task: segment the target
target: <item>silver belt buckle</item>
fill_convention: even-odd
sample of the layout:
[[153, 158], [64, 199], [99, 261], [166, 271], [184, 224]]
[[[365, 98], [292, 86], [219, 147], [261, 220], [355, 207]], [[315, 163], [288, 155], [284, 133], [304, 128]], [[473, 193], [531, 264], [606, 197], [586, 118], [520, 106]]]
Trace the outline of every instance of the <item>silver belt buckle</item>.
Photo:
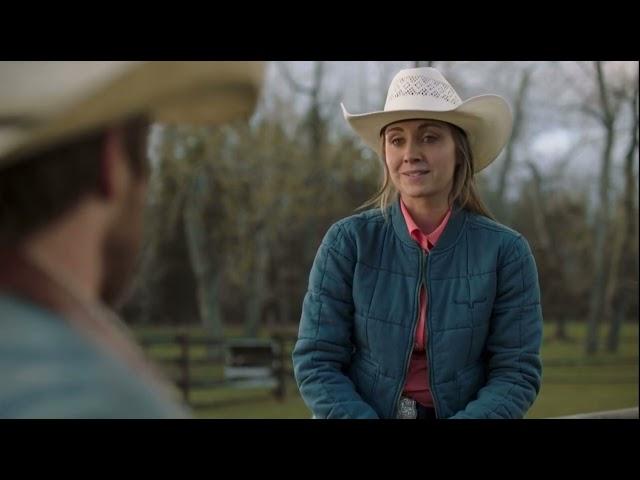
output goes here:
[[405, 397], [401, 397], [398, 408], [397, 419], [417, 419], [417, 414], [416, 401], [412, 399]]

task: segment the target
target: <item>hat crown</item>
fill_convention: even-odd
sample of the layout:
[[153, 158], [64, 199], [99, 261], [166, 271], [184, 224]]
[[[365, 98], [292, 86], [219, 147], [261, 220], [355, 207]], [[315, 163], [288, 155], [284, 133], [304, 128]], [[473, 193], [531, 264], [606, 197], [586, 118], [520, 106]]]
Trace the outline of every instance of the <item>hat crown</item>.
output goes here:
[[454, 89], [437, 69], [426, 67], [401, 70], [394, 78], [389, 87], [384, 111], [405, 110], [419, 110], [442, 111], [455, 109], [463, 102]]

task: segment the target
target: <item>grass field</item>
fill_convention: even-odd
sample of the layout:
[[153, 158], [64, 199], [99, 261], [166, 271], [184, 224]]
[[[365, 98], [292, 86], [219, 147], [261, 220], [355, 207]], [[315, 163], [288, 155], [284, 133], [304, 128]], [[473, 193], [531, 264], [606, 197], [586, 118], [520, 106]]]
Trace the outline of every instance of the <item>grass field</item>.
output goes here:
[[604, 352], [588, 357], [584, 352], [585, 324], [569, 324], [569, 333], [574, 342], [570, 343], [559, 343], [546, 334], [542, 349], [543, 371], [543, 382], [540, 394], [526, 418], [544, 418], [632, 407], [638, 405], [639, 370], [638, 365], [638, 324], [625, 324], [621, 333], [621, 340], [618, 352], [611, 354]]
[[[613, 354], [603, 352], [588, 357], [584, 352], [585, 324], [571, 323], [568, 327], [568, 332], [573, 341], [568, 343], [554, 341], [551, 337], [553, 324], [546, 328], [542, 350], [543, 370], [543, 383], [540, 395], [525, 418], [545, 418], [575, 414], [632, 407], [638, 405], [638, 324], [625, 324], [622, 331], [619, 351]], [[245, 389], [222, 388], [194, 390], [190, 401], [200, 403], [215, 402], [219, 405], [214, 408], [197, 408], [194, 413], [200, 418], [269, 419], [310, 418], [310, 414], [299, 395], [295, 384], [292, 380], [287, 386], [287, 395], [284, 401], [277, 401], [270, 390], [257, 388]], [[150, 357], [158, 360], [175, 355], [180, 351], [177, 345], [163, 345], [148, 350]], [[195, 367], [194, 377], [207, 378], [221, 378], [223, 367]], [[176, 332], [170, 327], [135, 329], [140, 337], [150, 334]], [[196, 335], [204, 335], [201, 328], [189, 328], [188, 333]], [[205, 348], [201, 347], [192, 353], [196, 358], [205, 355]], [[226, 334], [233, 338], [241, 333], [237, 330], [232, 329]], [[175, 368], [165, 368], [168, 374], [176, 374]], [[262, 332], [260, 336], [267, 336], [267, 332]], [[293, 347], [290, 342], [286, 348]]]

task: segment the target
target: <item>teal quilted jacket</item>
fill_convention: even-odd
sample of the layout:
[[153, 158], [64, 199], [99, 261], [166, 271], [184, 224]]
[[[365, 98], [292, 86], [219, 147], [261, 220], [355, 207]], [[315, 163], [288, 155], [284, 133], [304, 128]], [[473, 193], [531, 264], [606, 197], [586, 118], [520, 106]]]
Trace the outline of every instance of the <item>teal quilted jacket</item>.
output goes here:
[[410, 236], [397, 201], [389, 208], [387, 219], [376, 209], [343, 219], [329, 229], [318, 251], [310, 274], [308, 291], [304, 299], [298, 337], [293, 354], [294, 372], [302, 397], [316, 418], [394, 418], [405, 381], [418, 318], [419, 291], [422, 284], [426, 285], [428, 298], [426, 354], [429, 365], [429, 382], [438, 418], [522, 418], [535, 400], [541, 385], [541, 360], [542, 318], [537, 270], [529, 245], [520, 234], [485, 217], [455, 207], [439, 242], [428, 254], [424, 253]]

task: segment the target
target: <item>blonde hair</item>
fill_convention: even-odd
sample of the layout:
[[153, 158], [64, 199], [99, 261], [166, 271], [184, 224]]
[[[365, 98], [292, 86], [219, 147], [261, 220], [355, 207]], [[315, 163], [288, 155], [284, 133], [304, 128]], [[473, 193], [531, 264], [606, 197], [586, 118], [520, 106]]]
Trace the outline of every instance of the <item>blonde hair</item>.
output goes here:
[[[473, 166], [473, 157], [468, 138], [465, 132], [455, 125], [444, 122], [449, 129], [452, 135], [455, 146], [456, 165], [454, 170], [453, 183], [448, 199], [450, 207], [456, 204], [461, 208], [495, 220], [493, 216], [481, 198], [475, 180]], [[398, 192], [391, 181], [385, 154], [385, 143], [384, 128], [380, 135], [380, 157], [383, 167], [383, 177], [378, 191], [368, 200], [358, 208], [358, 210], [370, 207], [378, 207], [386, 218], [387, 209], [391, 202], [397, 199]]]

